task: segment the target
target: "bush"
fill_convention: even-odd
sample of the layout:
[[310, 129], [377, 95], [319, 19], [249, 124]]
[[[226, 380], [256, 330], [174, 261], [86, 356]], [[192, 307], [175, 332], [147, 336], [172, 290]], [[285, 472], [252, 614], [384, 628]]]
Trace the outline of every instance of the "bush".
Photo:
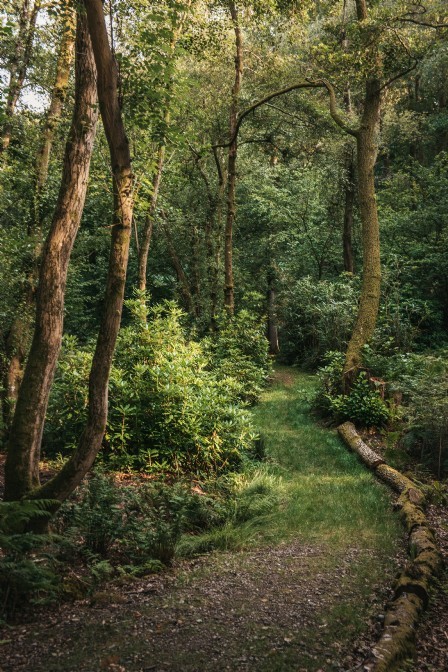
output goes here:
[[208, 529], [224, 522], [230, 514], [228, 501], [231, 496], [229, 489], [221, 490], [217, 485], [212, 495], [200, 494], [191, 491], [191, 486], [180, 482], [172, 485], [157, 482], [148, 484], [137, 483], [130, 486], [117, 485], [112, 477], [97, 471], [79, 490], [76, 497], [62, 506], [56, 521], [60, 531], [68, 538], [82, 556], [89, 562], [91, 571], [95, 574], [106, 569], [109, 576], [117, 567], [123, 567], [135, 574], [139, 567], [155, 569], [172, 562], [180, 536], [186, 532], [194, 533]]
[[265, 335], [266, 327], [263, 320], [246, 310], [242, 310], [233, 317], [223, 313], [218, 321], [218, 329], [215, 335], [208, 340], [207, 349], [211, 359], [211, 366], [217, 376], [236, 381], [235, 392], [240, 399], [255, 404], [263, 390], [272, 371], [272, 363], [269, 354], [268, 342]]
[[346, 274], [333, 281], [327, 280], [315, 281], [310, 276], [298, 280], [285, 295], [281, 318], [283, 325], [281, 332], [281, 348], [282, 358], [289, 363], [296, 364], [306, 368], [314, 368], [323, 363], [327, 351], [343, 350], [349, 339], [356, 313], [359, 289], [357, 280]]
[[365, 371], [360, 371], [352, 386], [349, 394], [342, 394], [342, 375], [344, 360], [343, 353], [327, 353], [328, 364], [319, 371], [321, 387], [316, 399], [315, 405], [326, 414], [331, 415], [335, 421], [342, 422], [349, 420], [358, 425], [370, 427], [372, 426], [379, 427], [385, 424], [389, 420], [390, 412], [387, 406], [374, 387]]
[[[109, 414], [102, 459], [113, 468], [200, 474], [216, 473], [239, 465], [243, 452], [252, 449], [254, 433], [248, 414], [241, 402], [244, 384], [234, 379], [218, 364], [219, 360], [207, 352], [210, 346], [187, 340], [182, 323], [183, 313], [171, 302], [147, 310], [141, 300], [127, 302], [133, 313], [133, 323], [120, 332], [110, 381]], [[68, 454], [78, 441], [86, 410], [89, 363], [92, 351], [79, 349], [74, 339], [68, 339], [65, 343], [48, 410], [44, 447], [47, 455]], [[247, 358], [247, 372], [262, 377]], [[247, 356], [240, 345], [240, 363]]]

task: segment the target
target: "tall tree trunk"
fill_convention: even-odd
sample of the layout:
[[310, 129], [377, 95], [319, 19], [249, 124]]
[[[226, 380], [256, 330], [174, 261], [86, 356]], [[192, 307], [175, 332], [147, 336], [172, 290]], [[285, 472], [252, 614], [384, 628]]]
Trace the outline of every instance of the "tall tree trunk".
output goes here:
[[[152, 183], [153, 190], [149, 207], [145, 219], [141, 244], [138, 254], [138, 288], [142, 291], [146, 291], [147, 277], [147, 268], [149, 252], [152, 237], [154, 222], [154, 218], [162, 176], [166, 151], [166, 147], [165, 138], [158, 147], [157, 165], [156, 170], [153, 176]], [[183, 29], [186, 16], [186, 11], [181, 11], [179, 21], [174, 31], [170, 45], [170, 57], [174, 58], [176, 46]], [[169, 100], [173, 82], [169, 82], [166, 87], [167, 100], [163, 120], [165, 128], [169, 126], [171, 117]], [[187, 10], [191, 5], [191, 0], [187, 0], [183, 9]]]
[[224, 260], [225, 272], [225, 308], [230, 315], [234, 315], [234, 287], [233, 264], [233, 231], [236, 215], [236, 200], [235, 196], [236, 188], [237, 136], [237, 126], [239, 102], [243, 68], [243, 56], [242, 35], [239, 23], [237, 7], [233, 0], [229, 0], [229, 7], [235, 35], [235, 77], [232, 89], [232, 98], [230, 110], [229, 127], [230, 144], [228, 154], [227, 214], [225, 230], [225, 256]]
[[172, 265], [176, 273], [177, 279], [180, 287], [180, 291], [183, 298], [186, 309], [190, 313], [194, 312], [194, 302], [189, 280], [188, 279], [173, 243], [165, 215], [162, 215], [163, 221], [160, 225], [165, 236], [167, 243], [168, 251], [171, 259]]
[[344, 209], [343, 232], [343, 251], [344, 271], [350, 273], [354, 274], [354, 264], [352, 240], [353, 226], [353, 220], [355, 193], [355, 167], [352, 147], [347, 148], [346, 163], [346, 171], [344, 193]]
[[61, 117], [69, 82], [70, 70], [74, 54], [76, 15], [71, 5], [71, 0], [62, 0], [62, 33], [56, 68], [56, 76], [51, 95], [50, 103], [42, 133], [42, 144], [37, 157], [36, 166], [35, 211], [35, 220], [38, 227], [39, 224], [39, 215], [38, 210], [41, 191], [46, 183], [51, 150], [55, 133]]
[[55, 131], [60, 118], [67, 90], [71, 63], [74, 51], [76, 15], [73, 11], [68, 0], [65, 0], [66, 4], [64, 8], [61, 44], [58, 59], [56, 77], [43, 131], [43, 142], [36, 161], [36, 184], [34, 198], [34, 206], [28, 230], [29, 238], [33, 251], [20, 308], [16, 312], [12, 326], [7, 336], [5, 349], [8, 362], [6, 366], [5, 379], [6, 401], [3, 408], [4, 425], [7, 433], [14, 410], [23, 373], [24, 362], [28, 351], [32, 335], [33, 321], [35, 310], [35, 292], [38, 276], [38, 266], [41, 249], [39, 213], [39, 205], [40, 195], [47, 178], [49, 158]]
[[8, 149], [11, 140], [13, 127], [13, 119], [15, 114], [18, 101], [25, 80], [28, 67], [31, 60], [36, 23], [38, 14], [41, 5], [40, 0], [36, 0], [31, 8], [30, 4], [30, 0], [24, 0], [20, 13], [19, 24], [19, 30], [14, 53], [9, 69], [9, 77], [8, 92], [4, 114], [5, 118], [0, 146], [0, 154]]
[[275, 355], [279, 353], [278, 329], [277, 320], [276, 292], [275, 289], [275, 276], [272, 268], [268, 273], [268, 289], [267, 293], [268, 305], [268, 319], [267, 330], [269, 345], [269, 350], [270, 354]]
[[146, 291], [147, 279], [147, 268], [149, 252], [152, 237], [155, 213], [162, 176], [163, 169], [166, 150], [165, 144], [161, 144], [158, 150], [157, 167], [153, 177], [152, 184], [153, 189], [149, 207], [145, 219], [142, 238], [138, 255], [138, 288], [142, 291]]
[[377, 78], [367, 81], [363, 114], [357, 140], [358, 189], [360, 213], [362, 228], [363, 256], [363, 277], [360, 300], [356, 322], [347, 349], [343, 373], [346, 389], [349, 387], [361, 364], [362, 348], [370, 339], [374, 332], [379, 308], [381, 276], [379, 225], [375, 191], [374, 172], [378, 149], [377, 138], [381, 99], [380, 82]]
[[87, 421], [76, 450], [58, 474], [35, 493], [35, 497], [53, 498], [63, 502], [82, 480], [92, 465], [101, 447], [107, 422], [109, 377], [117, 336], [120, 328], [131, 234], [133, 207], [133, 179], [129, 145], [122, 118], [118, 90], [118, 68], [109, 43], [106, 27], [102, 0], [84, 0], [97, 71], [98, 81], [98, 96], [101, 115], [110, 152], [114, 194], [114, 213], [108, 271], [101, 323], [89, 378], [89, 392]]
[[19, 393], [9, 438], [6, 468], [5, 498], [10, 500], [22, 498], [39, 485], [38, 465], [42, 435], [47, 405], [62, 338], [64, 299], [68, 264], [72, 248], [78, 229], [84, 205], [97, 118], [96, 105], [97, 98], [94, 61], [85, 17], [79, 13], [77, 32], [76, 90], [74, 114], [65, 153], [63, 172], [58, 200], [42, 258], [36, 302], [36, 321], [32, 344]]
[[[366, 80], [363, 111], [360, 127], [356, 135], [357, 144], [358, 192], [362, 232], [363, 254], [363, 278], [360, 299], [356, 321], [347, 349], [343, 371], [343, 383], [345, 391], [349, 389], [361, 365], [363, 347], [372, 337], [376, 324], [379, 307], [381, 283], [381, 272], [379, 226], [375, 188], [374, 173], [378, 150], [378, 141], [377, 136], [379, 128], [381, 97], [381, 82], [379, 76], [381, 69], [381, 59], [376, 46], [377, 51], [375, 55], [378, 76], [373, 76]], [[356, 0], [357, 17], [361, 26], [368, 18], [368, 8], [366, 0]]]

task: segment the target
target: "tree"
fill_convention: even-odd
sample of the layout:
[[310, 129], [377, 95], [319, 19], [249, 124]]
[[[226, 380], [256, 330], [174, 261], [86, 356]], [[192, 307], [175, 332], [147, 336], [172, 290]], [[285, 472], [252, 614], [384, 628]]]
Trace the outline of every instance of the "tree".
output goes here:
[[77, 22], [76, 69], [76, 88], [74, 113], [65, 152], [64, 164], [58, 200], [42, 257], [36, 303], [36, 318], [32, 344], [18, 396], [9, 436], [5, 476], [5, 498], [11, 500], [23, 498], [39, 486], [39, 466], [40, 448], [47, 404], [62, 339], [65, 283], [71, 250], [78, 230], [87, 189], [89, 170], [97, 119], [97, 99], [95, 66], [85, 17], [78, 12]]
[[8, 69], [9, 73], [9, 78], [6, 104], [4, 114], [5, 119], [3, 124], [2, 135], [0, 146], [0, 155], [8, 149], [11, 140], [13, 129], [13, 119], [15, 114], [18, 101], [24, 84], [27, 72], [32, 56], [33, 44], [37, 19], [41, 6], [40, 0], [35, 0], [33, 3], [28, 0], [23, 0], [19, 13], [18, 22], [18, 34], [15, 43], [15, 48], [10, 60]]

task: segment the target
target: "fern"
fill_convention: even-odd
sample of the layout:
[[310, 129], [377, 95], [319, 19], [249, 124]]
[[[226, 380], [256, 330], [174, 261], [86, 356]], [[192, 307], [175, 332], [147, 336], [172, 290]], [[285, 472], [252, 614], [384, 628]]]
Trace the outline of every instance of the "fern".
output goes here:
[[27, 530], [36, 520], [49, 519], [56, 503], [52, 500], [28, 500], [17, 502], [0, 502], [0, 620], [11, 614], [20, 606], [30, 603], [37, 603], [50, 600], [56, 596], [58, 588], [58, 578], [51, 565], [51, 559], [43, 554], [36, 556], [36, 551], [41, 548], [48, 547], [56, 540], [52, 534], [38, 534]]

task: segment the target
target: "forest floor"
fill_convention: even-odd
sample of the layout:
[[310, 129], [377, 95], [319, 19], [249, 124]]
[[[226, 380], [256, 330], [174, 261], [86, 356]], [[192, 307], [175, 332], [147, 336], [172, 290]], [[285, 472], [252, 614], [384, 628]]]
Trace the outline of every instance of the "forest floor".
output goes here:
[[[40, 612], [31, 622], [4, 628], [0, 635], [0, 672], [98, 672], [176, 671], [331, 672], [362, 670], [362, 662], [379, 633], [383, 608], [395, 573], [403, 561], [402, 534], [387, 493], [342, 445], [334, 431], [317, 427], [309, 412], [309, 397], [314, 383], [312, 377], [280, 368], [273, 385], [254, 412], [255, 421], [265, 441], [267, 457], [263, 475], [278, 485], [279, 501], [271, 512], [242, 531], [240, 547], [190, 560], [178, 560], [171, 570], [122, 585], [115, 583], [83, 600]], [[422, 662], [408, 670], [444, 670], [443, 657], [443, 608], [448, 613], [442, 592], [433, 617], [442, 619], [439, 632], [429, 620], [422, 628]], [[442, 667], [428, 667], [432, 655], [435, 664]], [[236, 531], [228, 536], [235, 543]]]

